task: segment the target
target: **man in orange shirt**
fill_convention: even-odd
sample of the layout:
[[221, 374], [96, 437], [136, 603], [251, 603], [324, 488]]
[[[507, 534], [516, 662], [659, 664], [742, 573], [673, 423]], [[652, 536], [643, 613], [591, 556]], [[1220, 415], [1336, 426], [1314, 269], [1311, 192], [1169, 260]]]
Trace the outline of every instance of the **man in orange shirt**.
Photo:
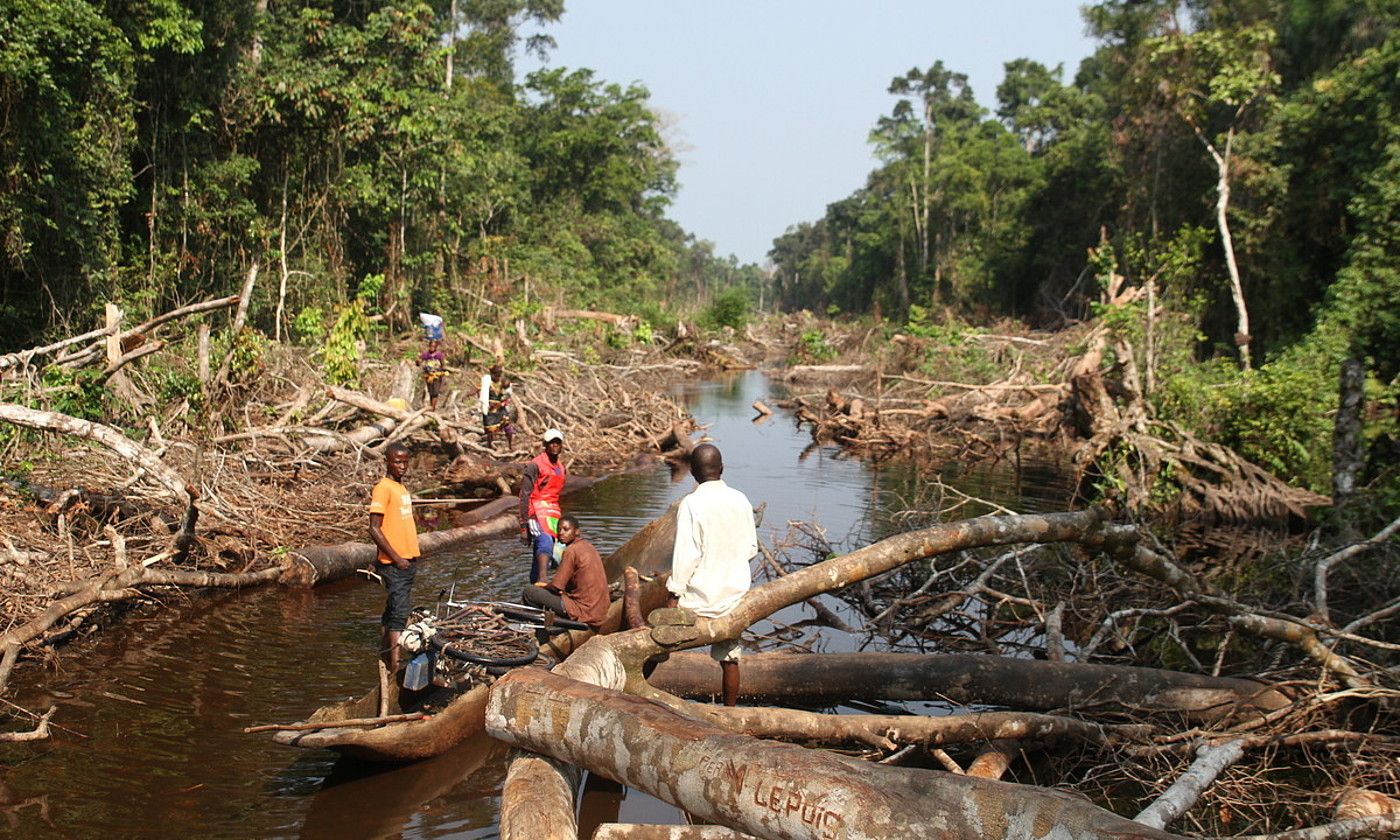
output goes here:
[[399, 662], [399, 639], [410, 611], [410, 594], [416, 571], [416, 562], [420, 553], [410, 494], [401, 482], [408, 466], [409, 454], [407, 447], [400, 443], [392, 443], [385, 450], [385, 475], [373, 489], [370, 510], [370, 536], [378, 548], [377, 569], [384, 581], [388, 595], [382, 618], [381, 652], [390, 674], [397, 673]]

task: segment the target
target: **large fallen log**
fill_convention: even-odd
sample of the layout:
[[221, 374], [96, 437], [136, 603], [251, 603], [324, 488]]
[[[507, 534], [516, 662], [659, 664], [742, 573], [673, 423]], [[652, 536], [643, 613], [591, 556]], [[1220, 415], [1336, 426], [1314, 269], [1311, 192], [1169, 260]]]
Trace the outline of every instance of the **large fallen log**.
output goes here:
[[[372, 566], [377, 556], [377, 547], [372, 543], [349, 542], [340, 544], [307, 547], [292, 551], [292, 561], [285, 566], [280, 581], [284, 585], [308, 587], [349, 577], [358, 569]], [[517, 526], [514, 514], [518, 507], [518, 499], [513, 496], [505, 496], [484, 504], [462, 516], [467, 523], [455, 528], [419, 535], [420, 549], [424, 558], [461, 548], [476, 540], [508, 532]], [[596, 483], [597, 478], [571, 476], [563, 491], [565, 495]]]
[[[980, 655], [933, 655], [876, 653], [800, 654], [772, 653], [744, 656], [740, 697], [749, 702], [827, 706], [849, 699], [907, 701], [942, 697], [956, 703], [1000, 706], [1030, 711], [1074, 710], [1180, 713], [1197, 722], [1217, 721], [1232, 715], [1257, 715], [1289, 705], [1290, 700], [1277, 690], [1253, 681], [1126, 666], [1055, 662]], [[720, 667], [706, 654], [675, 652], [655, 669], [649, 680], [653, 686], [678, 696], [709, 700], [720, 685]]]
[[689, 825], [656, 825], [605, 823], [598, 826], [592, 835], [590, 840], [753, 840], [752, 836], [744, 834], [719, 826]]
[[[518, 669], [495, 683], [486, 714], [489, 734], [514, 745], [585, 768], [674, 804], [699, 818], [764, 838], [844, 838], [848, 840], [944, 837], [972, 840], [1052, 836], [1085, 840], [1168, 840], [1174, 836], [1133, 822], [1065, 792], [931, 771], [898, 768], [858, 761], [836, 754], [744, 737], [639, 698], [534, 668]], [[600, 640], [586, 644], [575, 656], [582, 655]]]
[[821, 714], [785, 708], [730, 707], [695, 707], [696, 715], [730, 731], [755, 737], [797, 742], [812, 741], [828, 745], [862, 744], [889, 752], [908, 744], [930, 745], [1022, 739], [1040, 742], [1071, 739], [1093, 744], [1104, 744], [1116, 737], [1131, 735], [1143, 736], [1151, 731], [1151, 726], [1108, 727], [1068, 717], [1019, 712], [986, 712], [940, 716], [894, 715]]
[[170, 498], [182, 504], [186, 501], [188, 492], [185, 481], [154, 454], [112, 427], [56, 412], [42, 411], [11, 403], [0, 403], [0, 419], [26, 427], [56, 432], [93, 441], [132, 463], [164, 489]]

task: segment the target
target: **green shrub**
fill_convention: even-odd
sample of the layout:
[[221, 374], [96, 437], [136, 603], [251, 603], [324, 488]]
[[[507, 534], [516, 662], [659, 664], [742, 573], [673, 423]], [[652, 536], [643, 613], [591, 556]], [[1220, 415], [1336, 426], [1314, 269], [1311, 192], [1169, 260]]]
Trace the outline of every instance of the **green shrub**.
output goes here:
[[1243, 377], [1228, 414], [1224, 418], [1222, 440], [1249, 459], [1288, 481], [1326, 490], [1330, 483], [1333, 418], [1337, 397], [1335, 383], [1321, 371], [1279, 361], [1261, 368], [1252, 375]]
[[677, 316], [660, 304], [652, 301], [645, 301], [637, 303], [629, 308], [630, 313], [639, 317], [649, 330], [671, 333], [675, 331], [678, 321]]
[[365, 299], [357, 296], [354, 300], [337, 308], [337, 318], [328, 335], [323, 356], [323, 370], [328, 381], [334, 384], [357, 387], [359, 383], [359, 367], [362, 343], [369, 337], [370, 325], [365, 308]]
[[1203, 438], [1228, 445], [1244, 457], [1289, 482], [1326, 492], [1330, 483], [1332, 416], [1337, 400], [1334, 371], [1314, 360], [1286, 356], [1249, 373], [1240, 372], [1231, 359], [1217, 358], [1164, 376], [1152, 400], [1159, 419], [1174, 421]]
[[265, 370], [270, 341], [261, 332], [245, 326], [232, 340], [232, 355], [229, 366], [229, 380], [233, 382], [244, 382], [255, 378]]
[[819, 329], [804, 330], [800, 335], [791, 360], [792, 364], [815, 364], [834, 359], [838, 352], [828, 341], [823, 331]]
[[295, 316], [290, 325], [293, 336], [303, 344], [318, 345], [325, 339], [326, 331], [324, 324], [325, 318], [324, 311], [318, 306], [309, 306], [304, 308]]
[[751, 304], [747, 291], [738, 287], [730, 287], [718, 294], [702, 315], [700, 320], [706, 326], [712, 328], [729, 327], [741, 331], [749, 319]]
[[904, 330], [909, 335], [916, 338], [932, 339], [946, 346], [958, 346], [966, 343], [968, 335], [976, 334], [977, 330], [956, 321], [940, 324], [931, 321], [930, 312], [925, 308], [916, 304], [911, 304]]
[[543, 303], [537, 299], [528, 302], [523, 296], [517, 296], [508, 301], [507, 310], [511, 319], [528, 318], [544, 310]]
[[625, 349], [631, 344], [631, 334], [609, 327], [606, 332], [604, 339], [607, 346], [612, 349], [619, 350]]
[[365, 308], [369, 314], [375, 314], [379, 312], [378, 300], [386, 280], [383, 274], [371, 274], [364, 277], [359, 284], [356, 294], [357, 299], [363, 301]]
[[78, 418], [105, 423], [110, 421], [113, 397], [108, 388], [101, 368], [95, 366], [71, 370], [55, 366], [44, 367], [41, 379], [50, 400], [50, 406], [52, 410]]
[[197, 376], [188, 370], [164, 366], [153, 366], [150, 371], [151, 380], [154, 382], [156, 395], [161, 404], [169, 406], [188, 402], [190, 414], [196, 415], [202, 412], [204, 403], [204, 390]]

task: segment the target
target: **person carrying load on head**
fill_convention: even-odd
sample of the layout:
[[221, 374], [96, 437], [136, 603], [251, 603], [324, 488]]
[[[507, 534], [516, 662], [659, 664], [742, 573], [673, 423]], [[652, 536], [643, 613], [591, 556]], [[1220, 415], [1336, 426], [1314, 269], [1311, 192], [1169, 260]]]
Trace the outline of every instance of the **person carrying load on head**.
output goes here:
[[526, 465], [521, 481], [519, 496], [519, 521], [522, 542], [532, 547], [532, 557], [530, 582], [535, 583], [546, 579], [551, 562], [555, 560], [555, 541], [558, 534], [558, 524], [562, 512], [559, 499], [567, 479], [567, 471], [560, 457], [563, 446], [563, 433], [552, 427], [542, 435], [543, 451]]
[[497, 361], [482, 378], [478, 406], [483, 418], [483, 429], [488, 447], [492, 446], [496, 433], [504, 433], [508, 448], [513, 446], [514, 427], [513, 420], [514, 413], [512, 385], [501, 364]]
[[446, 357], [441, 348], [441, 341], [429, 338], [426, 349], [419, 357], [420, 364], [429, 399], [429, 410], [436, 411], [444, 380], [447, 373]]
[[443, 320], [440, 316], [429, 313], [420, 313], [419, 316], [424, 328], [427, 349], [418, 357], [429, 399], [429, 410], [436, 411], [444, 380], [447, 373], [446, 357], [440, 346], [444, 338]]

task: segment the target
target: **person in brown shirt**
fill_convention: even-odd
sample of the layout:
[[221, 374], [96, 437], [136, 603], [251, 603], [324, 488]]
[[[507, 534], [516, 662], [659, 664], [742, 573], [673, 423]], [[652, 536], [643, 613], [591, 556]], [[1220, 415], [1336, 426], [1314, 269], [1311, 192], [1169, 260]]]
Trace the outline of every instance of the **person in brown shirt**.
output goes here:
[[566, 546], [558, 569], [550, 581], [541, 581], [524, 587], [522, 599], [527, 604], [546, 609], [587, 625], [596, 632], [606, 618], [609, 605], [609, 588], [601, 557], [593, 545], [581, 535], [578, 520], [571, 514], [564, 514], [559, 521], [558, 539]]

